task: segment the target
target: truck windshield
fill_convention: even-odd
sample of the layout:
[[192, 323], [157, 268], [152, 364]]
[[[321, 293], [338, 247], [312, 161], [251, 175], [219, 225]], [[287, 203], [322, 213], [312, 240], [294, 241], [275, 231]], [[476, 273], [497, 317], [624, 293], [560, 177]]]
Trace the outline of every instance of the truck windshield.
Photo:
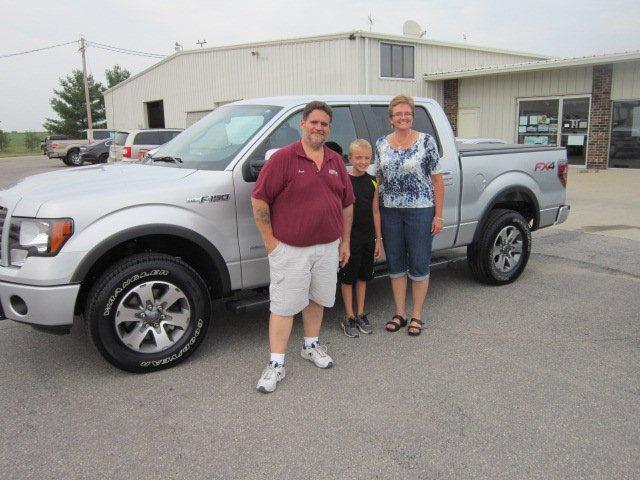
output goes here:
[[228, 105], [220, 107], [190, 127], [166, 144], [161, 146], [153, 157], [169, 157], [180, 158], [186, 168], [213, 170], [224, 170], [229, 163], [250, 139], [279, 111], [282, 107], [259, 105]]

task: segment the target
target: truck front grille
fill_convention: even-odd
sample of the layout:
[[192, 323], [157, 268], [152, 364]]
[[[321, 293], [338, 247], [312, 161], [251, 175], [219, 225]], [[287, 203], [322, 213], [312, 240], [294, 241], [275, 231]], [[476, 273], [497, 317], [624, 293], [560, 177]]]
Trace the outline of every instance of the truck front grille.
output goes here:
[[5, 221], [8, 212], [7, 208], [0, 206], [0, 261], [2, 260], [3, 248], [3, 244], [2, 240]]

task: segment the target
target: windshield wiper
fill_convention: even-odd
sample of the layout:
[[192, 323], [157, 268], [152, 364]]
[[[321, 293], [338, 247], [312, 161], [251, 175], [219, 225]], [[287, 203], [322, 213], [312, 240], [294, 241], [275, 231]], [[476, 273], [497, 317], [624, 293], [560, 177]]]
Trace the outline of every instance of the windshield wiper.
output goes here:
[[176, 157], [169, 156], [165, 156], [155, 157], [152, 156], [148, 158], [153, 162], [159, 161], [163, 162], [167, 162], [179, 164], [182, 164], [183, 162], [180, 158]]

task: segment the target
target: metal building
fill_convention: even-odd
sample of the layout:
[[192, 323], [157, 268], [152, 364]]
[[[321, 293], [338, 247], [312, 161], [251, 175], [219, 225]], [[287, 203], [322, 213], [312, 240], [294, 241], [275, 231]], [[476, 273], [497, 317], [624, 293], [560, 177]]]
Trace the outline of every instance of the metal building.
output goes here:
[[640, 52], [623, 53], [564, 59], [552, 59], [514, 64], [435, 72], [423, 75], [426, 82], [438, 85], [444, 81], [445, 108], [458, 137], [498, 137], [509, 143], [556, 145], [566, 146], [570, 163], [591, 168], [640, 168]]
[[178, 52], [110, 89], [104, 93], [108, 128], [120, 129], [159, 127], [187, 127], [219, 105], [240, 99], [280, 95], [305, 94], [396, 94], [402, 92], [417, 96], [428, 96], [443, 102], [442, 82], [425, 82], [423, 75], [430, 72], [448, 71], [538, 60], [550, 58], [545, 56], [466, 45], [441, 42], [406, 36], [395, 36], [358, 31], [328, 35], [242, 44]]
[[108, 128], [122, 129], [157, 127], [187, 127], [220, 105], [240, 99], [293, 94], [407, 94], [434, 98], [442, 104], [457, 136], [498, 138], [507, 142], [566, 146], [571, 164], [597, 168], [640, 168], [640, 52], [560, 59], [541, 55], [429, 40], [407, 35], [398, 36], [357, 31], [337, 34], [233, 45], [178, 52], [110, 89], [104, 93]]

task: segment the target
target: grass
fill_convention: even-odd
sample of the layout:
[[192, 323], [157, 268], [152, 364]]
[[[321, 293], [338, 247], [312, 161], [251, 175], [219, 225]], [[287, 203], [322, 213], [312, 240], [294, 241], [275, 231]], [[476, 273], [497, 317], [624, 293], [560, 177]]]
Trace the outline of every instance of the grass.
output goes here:
[[26, 132], [5, 132], [9, 139], [9, 143], [6, 149], [0, 150], [0, 158], [7, 157], [23, 156], [42, 155], [42, 151], [40, 149], [40, 140], [46, 136], [47, 132], [35, 132], [38, 139], [38, 144], [34, 150], [28, 150], [24, 143]]

